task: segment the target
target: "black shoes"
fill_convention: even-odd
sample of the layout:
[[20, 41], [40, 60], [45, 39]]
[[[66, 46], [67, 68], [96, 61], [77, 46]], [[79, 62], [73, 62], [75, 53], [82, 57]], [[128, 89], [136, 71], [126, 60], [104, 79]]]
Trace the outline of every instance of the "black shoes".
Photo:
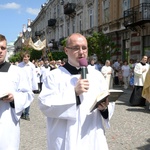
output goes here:
[[26, 115], [25, 118], [25, 120], [30, 121], [30, 119], [29, 115]]
[[22, 114], [21, 117], [21, 119], [26, 119], [24, 120], [30, 121], [30, 119], [29, 115]]

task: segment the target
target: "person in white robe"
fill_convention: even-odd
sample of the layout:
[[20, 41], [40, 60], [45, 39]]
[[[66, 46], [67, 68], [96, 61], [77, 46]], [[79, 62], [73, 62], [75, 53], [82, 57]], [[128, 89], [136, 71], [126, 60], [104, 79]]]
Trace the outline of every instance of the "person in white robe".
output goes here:
[[[22, 53], [22, 62], [19, 63], [18, 66], [19, 67], [27, 73], [23, 75], [27, 76], [29, 85], [31, 90], [34, 91], [38, 90], [37, 78], [35, 66], [31, 61], [30, 63], [30, 53], [27, 51], [26, 51]], [[24, 111], [21, 118], [26, 120], [30, 121], [29, 113], [30, 109], [30, 106], [28, 106]]]
[[127, 61], [125, 60], [123, 63], [122, 67], [121, 68], [123, 79], [124, 85], [124, 89], [128, 89], [129, 85], [130, 77], [130, 73], [131, 69], [130, 71], [130, 66], [129, 66]]
[[109, 103], [107, 98], [105, 102], [98, 105], [97, 109], [90, 112], [90, 109], [99, 93], [107, 90], [107, 84], [101, 72], [97, 71], [96, 69], [88, 68], [87, 79], [82, 79], [80, 74], [77, 73], [80, 71], [79, 60], [81, 58], [87, 58], [88, 54], [88, 47], [86, 38], [82, 35], [78, 33], [75, 33], [68, 37], [66, 43], [65, 52], [68, 56], [68, 62], [63, 66], [51, 71], [45, 78], [43, 81], [43, 87], [38, 99], [39, 99], [39, 108], [44, 114], [47, 118], [47, 132], [48, 150], [84, 150], [82, 149], [91, 150], [108, 150], [108, 145], [106, 140], [104, 128], [109, 126], [109, 121], [112, 116], [115, 107], [114, 103]]
[[149, 69], [149, 64], [145, 63], [147, 62], [147, 58], [149, 58], [147, 56], [143, 56], [143, 57], [140, 63], [136, 63], [134, 70], [134, 88], [131, 95], [129, 102], [130, 102], [131, 106], [145, 106], [146, 104], [146, 100], [143, 96], [142, 98], [142, 92], [146, 76], [147, 73]]
[[106, 60], [105, 64], [102, 68], [101, 71], [105, 78], [108, 86], [108, 89], [112, 89], [113, 88], [113, 84], [114, 72], [113, 68], [110, 66], [110, 61], [108, 60]]
[[[29, 86], [28, 79], [23, 75], [27, 72], [23, 72], [20, 68], [5, 61], [6, 53], [7, 55], [7, 50], [6, 45], [7, 47], [7, 41], [5, 37], [5, 36], [0, 34], [0, 84], [1, 82], [0, 89], [0, 150], [19, 150], [20, 136], [20, 118], [23, 110], [30, 105], [30, 104], [33, 100], [33, 93]], [[7, 96], [3, 97], [4, 94], [7, 94]]]

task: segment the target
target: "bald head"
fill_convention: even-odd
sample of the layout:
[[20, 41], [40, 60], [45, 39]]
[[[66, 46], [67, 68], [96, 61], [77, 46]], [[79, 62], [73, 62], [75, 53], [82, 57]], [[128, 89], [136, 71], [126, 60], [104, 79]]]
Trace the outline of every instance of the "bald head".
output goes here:
[[87, 41], [86, 38], [82, 35], [79, 33], [75, 33], [71, 34], [67, 39], [66, 42], [66, 48], [68, 45], [72, 45], [72, 44], [77, 38], [81, 38], [86, 40], [84, 41]]

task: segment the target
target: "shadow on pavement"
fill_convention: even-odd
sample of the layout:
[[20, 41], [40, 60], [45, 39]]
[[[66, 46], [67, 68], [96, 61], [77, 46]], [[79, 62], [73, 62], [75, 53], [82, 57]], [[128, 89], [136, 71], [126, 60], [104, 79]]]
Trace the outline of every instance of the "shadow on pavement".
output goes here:
[[[133, 112], [138, 112], [149, 113], [150, 115], [150, 112], [147, 107], [139, 107], [141, 108], [137, 107], [131, 107], [133, 108], [129, 108], [125, 110]], [[149, 150], [150, 150], [150, 149], [149, 148]]]
[[137, 147], [138, 150], [150, 150], [150, 139], [147, 140], [148, 144], [140, 147]]

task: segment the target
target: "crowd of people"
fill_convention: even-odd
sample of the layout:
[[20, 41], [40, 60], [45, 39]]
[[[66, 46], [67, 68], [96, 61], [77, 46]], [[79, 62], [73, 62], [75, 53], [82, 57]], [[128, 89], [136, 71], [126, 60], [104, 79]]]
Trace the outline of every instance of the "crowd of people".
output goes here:
[[[88, 44], [86, 38], [82, 35], [78, 33], [74, 33], [67, 38], [64, 50], [67, 56], [67, 61], [55, 60], [50, 61], [47, 58], [38, 60], [30, 60], [30, 55], [27, 51], [23, 53], [21, 62], [15, 62], [13, 65], [4, 61], [7, 53], [7, 41], [4, 35], [0, 35], [0, 70], [1, 82], [5, 86], [1, 87], [0, 94], [0, 150], [19, 150], [20, 133], [19, 120], [21, 118], [29, 121], [30, 119], [29, 112], [31, 104], [34, 98], [34, 94], [38, 94], [39, 108], [47, 118], [47, 133], [48, 149], [51, 150], [55, 149], [62, 150], [75, 150], [79, 149], [96, 150], [100, 149], [103, 150], [108, 150], [107, 139], [106, 141], [104, 126], [109, 127], [109, 122], [115, 110], [115, 102], [109, 102], [108, 97], [102, 103], [98, 104], [96, 109], [91, 112], [89, 110], [93, 102], [98, 94], [109, 89], [113, 89], [115, 84], [116, 85], [122, 86], [125, 90], [132, 86], [132, 93], [129, 101], [132, 106], [145, 106], [148, 99], [149, 103], [150, 96], [149, 95], [150, 84], [145, 84], [148, 79], [150, 73], [149, 69], [148, 56], [143, 56], [141, 60], [135, 62], [131, 59], [129, 63], [127, 60], [122, 61], [119, 59], [113, 62], [110, 60], [106, 60], [104, 64], [91, 57], [88, 57]], [[82, 78], [79, 60], [84, 57], [88, 62], [86, 72], [88, 74], [87, 78]], [[7, 92], [4, 98], [1, 95]]]

